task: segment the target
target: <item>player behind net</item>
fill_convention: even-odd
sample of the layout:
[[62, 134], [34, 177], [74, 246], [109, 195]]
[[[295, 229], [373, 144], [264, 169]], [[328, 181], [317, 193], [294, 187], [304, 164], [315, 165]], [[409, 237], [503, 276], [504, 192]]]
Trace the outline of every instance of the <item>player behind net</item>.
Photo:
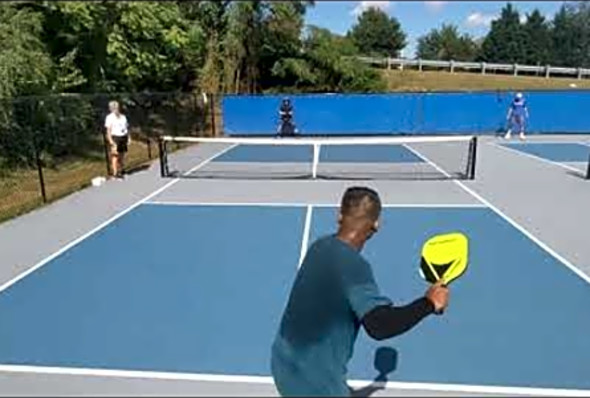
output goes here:
[[280, 120], [278, 129], [277, 134], [279, 137], [294, 136], [297, 132], [295, 125], [293, 121], [293, 107], [289, 98], [284, 98], [281, 103], [279, 110], [279, 114]]
[[519, 134], [521, 140], [525, 139], [525, 125], [527, 120], [529, 116], [527, 105], [522, 93], [518, 92], [512, 102], [508, 111], [507, 117], [508, 123], [508, 129], [505, 135], [505, 139], [510, 139], [511, 137], [512, 130], [518, 130]]

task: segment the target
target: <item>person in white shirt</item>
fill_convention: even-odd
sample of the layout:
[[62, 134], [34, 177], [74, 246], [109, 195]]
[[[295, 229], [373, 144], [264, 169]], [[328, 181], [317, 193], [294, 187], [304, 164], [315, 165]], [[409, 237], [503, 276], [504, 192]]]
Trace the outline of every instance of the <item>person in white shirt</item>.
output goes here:
[[119, 105], [117, 101], [110, 101], [109, 106], [110, 113], [106, 118], [105, 122], [107, 142], [110, 146], [111, 164], [112, 175], [116, 178], [123, 178], [124, 163], [124, 159], [130, 143], [130, 136], [128, 132], [128, 124], [126, 116], [121, 113]]

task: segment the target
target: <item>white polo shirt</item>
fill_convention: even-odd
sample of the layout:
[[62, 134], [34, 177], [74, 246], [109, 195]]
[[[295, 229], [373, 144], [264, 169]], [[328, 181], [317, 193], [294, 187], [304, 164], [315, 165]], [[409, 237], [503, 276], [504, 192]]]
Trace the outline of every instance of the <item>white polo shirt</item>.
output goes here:
[[122, 114], [118, 116], [114, 113], [110, 113], [106, 118], [105, 122], [105, 126], [108, 130], [109, 126], [111, 129], [111, 135], [120, 137], [128, 135], [128, 124], [126, 116]]

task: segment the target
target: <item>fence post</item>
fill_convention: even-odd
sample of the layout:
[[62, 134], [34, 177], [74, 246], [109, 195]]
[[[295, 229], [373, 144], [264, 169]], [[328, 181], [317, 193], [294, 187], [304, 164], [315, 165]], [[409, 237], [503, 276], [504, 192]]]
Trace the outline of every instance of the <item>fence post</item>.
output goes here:
[[549, 78], [550, 76], [550, 69], [551, 69], [550, 65], [547, 65], [546, 68], [545, 78]]
[[518, 72], [518, 65], [515, 63], [513, 66], [514, 72], [514, 76], [517, 76]]
[[582, 68], [580, 67], [578, 67], [578, 72], [577, 77], [578, 79], [582, 79]]
[[418, 67], [419, 71], [422, 71], [422, 60], [420, 59], [418, 59]]
[[148, 159], [151, 160], [152, 158], [152, 154], [151, 139], [148, 137], [146, 137], [147, 150], [148, 154]]
[[32, 140], [32, 144], [34, 152], [35, 160], [38, 172], [41, 194], [43, 202], [45, 203], [47, 202], [46, 189], [45, 184], [42, 164], [40, 156], [40, 153], [36, 138], [33, 136]]
[[210, 96], [210, 109], [211, 115], [212, 131], [212, 135], [213, 137], [217, 137], [216, 121], [215, 112], [215, 104], [216, 98], [215, 94], [212, 93]]
[[106, 133], [101, 133], [103, 140], [103, 145], [105, 157], [107, 176], [110, 176], [111, 174], [110, 150], [110, 146], [107, 140]]
[[455, 64], [454, 60], [450, 60], [450, 73], [454, 73], [455, 65]]
[[486, 74], [486, 64], [487, 63], [483, 62], [481, 64], [481, 74], [484, 75]]

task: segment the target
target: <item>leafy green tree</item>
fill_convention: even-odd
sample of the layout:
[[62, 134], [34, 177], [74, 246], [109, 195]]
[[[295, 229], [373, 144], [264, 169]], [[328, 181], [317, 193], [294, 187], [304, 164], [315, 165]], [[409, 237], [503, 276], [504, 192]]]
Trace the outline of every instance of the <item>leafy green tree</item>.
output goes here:
[[426, 35], [418, 38], [417, 57], [423, 59], [446, 60], [471, 61], [475, 59], [477, 55], [477, 46], [472, 38], [468, 34], [460, 35], [456, 26], [452, 25], [443, 24], [440, 29], [433, 29]]
[[259, 83], [260, 73], [258, 65], [262, 44], [262, 27], [265, 4], [261, 1], [245, 1], [233, 3], [229, 10], [228, 21], [228, 29], [223, 41], [224, 53], [224, 92], [240, 92], [242, 86], [246, 92], [256, 92]]
[[378, 72], [361, 63], [350, 55], [357, 55], [357, 49], [348, 38], [333, 34], [327, 30], [311, 26], [305, 39], [303, 56], [299, 58], [289, 58], [279, 60], [272, 72], [281, 78], [283, 86], [289, 86], [294, 90], [300, 91], [327, 92], [369, 92], [382, 91], [384, 87], [384, 82]]
[[195, 43], [188, 43], [193, 37], [188, 34], [188, 25], [181, 15], [180, 10], [175, 3], [159, 2], [151, 2], [139, 3], [130, 2], [121, 5], [120, 18], [114, 25], [108, 36], [107, 53], [107, 62], [119, 86], [129, 91], [141, 91], [147, 89], [172, 90], [178, 86], [178, 75], [179, 67], [185, 64], [183, 49]]
[[369, 8], [362, 13], [358, 18], [356, 23], [349, 32], [349, 36], [358, 48], [361, 53], [367, 55], [376, 55], [394, 57], [399, 56], [400, 52], [407, 44], [406, 35], [403, 31], [399, 22], [396, 18], [388, 16], [384, 11], [373, 8]]
[[509, 3], [501, 10], [501, 16], [492, 22], [491, 28], [482, 45], [481, 57], [483, 61], [505, 63], [522, 63], [526, 58], [526, 38], [524, 29], [520, 22], [520, 17], [518, 11]]
[[0, 98], [37, 93], [48, 89], [52, 73], [53, 64], [49, 55], [46, 50], [41, 36], [42, 30], [42, 15], [34, 11], [23, 9], [19, 10], [10, 4], [0, 5]]
[[525, 41], [525, 56], [523, 63], [535, 65], [545, 65], [550, 61], [552, 45], [551, 34], [551, 29], [549, 24], [539, 10], [535, 9], [531, 14], [527, 15], [527, 19], [524, 25]]

